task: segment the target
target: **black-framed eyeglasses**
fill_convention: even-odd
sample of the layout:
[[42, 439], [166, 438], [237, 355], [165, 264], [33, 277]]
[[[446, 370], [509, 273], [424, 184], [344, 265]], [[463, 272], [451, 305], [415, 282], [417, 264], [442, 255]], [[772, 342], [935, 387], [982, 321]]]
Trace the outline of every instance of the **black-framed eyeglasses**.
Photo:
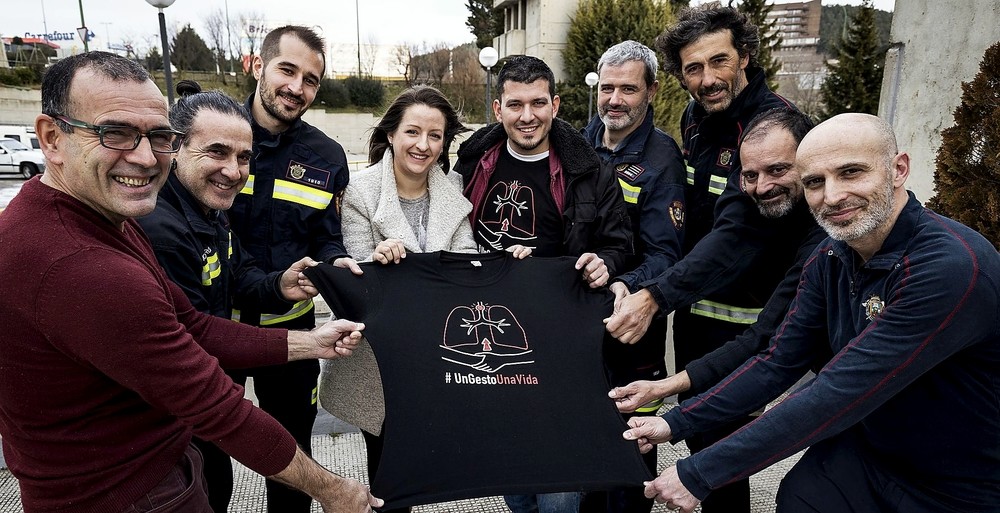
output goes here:
[[158, 153], [175, 153], [179, 150], [185, 134], [171, 129], [156, 129], [143, 133], [134, 127], [114, 125], [92, 125], [88, 123], [61, 115], [52, 117], [72, 127], [88, 130], [98, 135], [100, 143], [105, 148], [121, 151], [130, 151], [137, 148], [142, 138], [146, 137], [149, 142], [152, 151]]

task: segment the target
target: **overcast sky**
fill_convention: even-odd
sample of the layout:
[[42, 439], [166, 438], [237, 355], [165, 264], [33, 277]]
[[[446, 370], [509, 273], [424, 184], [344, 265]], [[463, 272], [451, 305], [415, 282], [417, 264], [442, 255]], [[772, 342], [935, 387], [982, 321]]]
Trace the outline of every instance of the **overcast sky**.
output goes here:
[[[473, 40], [465, 23], [468, 13], [463, 0], [228, 0], [229, 16], [236, 20], [240, 13], [261, 13], [269, 28], [288, 23], [319, 26], [330, 43], [349, 43], [358, 40], [356, 25], [360, 23], [360, 38], [363, 44], [374, 43], [392, 45], [402, 43], [416, 44], [445, 42], [454, 45]], [[124, 39], [159, 44], [157, 10], [143, 0], [0, 0], [0, 35], [7, 37], [58, 32], [72, 34], [81, 26], [79, 5], [82, 1], [86, 24], [98, 39], [96, 45], [103, 48], [108, 40], [118, 43]], [[217, 10], [225, 12], [227, 0], [178, 0], [165, 11], [168, 27], [181, 27], [189, 23], [204, 37], [206, 33], [202, 20]], [[875, 7], [891, 11], [895, 0], [875, 0]], [[824, 0], [823, 4], [859, 4], [860, 0]], [[55, 41], [59, 45], [72, 46], [72, 41]], [[360, 10], [356, 18], [356, 3]]]

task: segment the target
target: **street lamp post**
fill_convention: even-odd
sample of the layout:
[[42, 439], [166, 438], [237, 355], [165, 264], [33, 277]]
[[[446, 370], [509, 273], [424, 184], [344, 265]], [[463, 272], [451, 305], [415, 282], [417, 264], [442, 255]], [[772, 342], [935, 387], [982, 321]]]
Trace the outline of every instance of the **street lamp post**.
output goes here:
[[165, 19], [163, 9], [173, 4], [175, 0], [145, 0], [151, 5], [158, 9], [159, 24], [165, 76], [168, 105], [173, 105], [173, 85], [168, 42], [167, 37]]
[[84, 18], [84, 13], [83, 9], [82, 0], [78, 1], [79, 6], [81, 22], [81, 27], [78, 29], [78, 33], [80, 33], [84, 48], [84, 52], [89, 52], [88, 37], [87, 39], [88, 30]]
[[595, 85], [599, 82], [599, 75], [594, 72], [589, 72], [585, 77], [585, 83], [589, 86], [588, 103], [588, 122], [592, 118], [593, 96], [593, 89]]
[[485, 117], [485, 123], [490, 124], [491, 102], [491, 80], [492, 78], [491, 69], [498, 61], [498, 53], [496, 49], [492, 47], [484, 47], [479, 54], [479, 62], [486, 70], [486, 80], [485, 103], [486, 108]]

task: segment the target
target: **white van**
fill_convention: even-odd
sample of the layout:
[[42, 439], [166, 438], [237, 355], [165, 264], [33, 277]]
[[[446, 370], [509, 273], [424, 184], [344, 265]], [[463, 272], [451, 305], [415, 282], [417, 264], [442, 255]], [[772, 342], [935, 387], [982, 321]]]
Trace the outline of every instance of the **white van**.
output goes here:
[[40, 148], [34, 127], [19, 125], [0, 125], [0, 138], [14, 139], [31, 148], [37, 150]]

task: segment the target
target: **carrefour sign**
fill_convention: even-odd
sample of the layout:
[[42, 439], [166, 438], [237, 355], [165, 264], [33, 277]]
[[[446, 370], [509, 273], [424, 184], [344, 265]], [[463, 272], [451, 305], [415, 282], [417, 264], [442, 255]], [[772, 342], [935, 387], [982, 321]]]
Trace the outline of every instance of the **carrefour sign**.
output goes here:
[[[55, 42], [56, 41], [74, 41], [78, 37], [76, 32], [64, 32], [54, 31], [47, 34], [43, 33], [41, 34], [37, 34], [26, 32], [23, 37], [26, 38], [37, 38]], [[95, 37], [95, 33], [93, 31], [89, 31], [87, 35], [87, 40], [90, 41]]]

